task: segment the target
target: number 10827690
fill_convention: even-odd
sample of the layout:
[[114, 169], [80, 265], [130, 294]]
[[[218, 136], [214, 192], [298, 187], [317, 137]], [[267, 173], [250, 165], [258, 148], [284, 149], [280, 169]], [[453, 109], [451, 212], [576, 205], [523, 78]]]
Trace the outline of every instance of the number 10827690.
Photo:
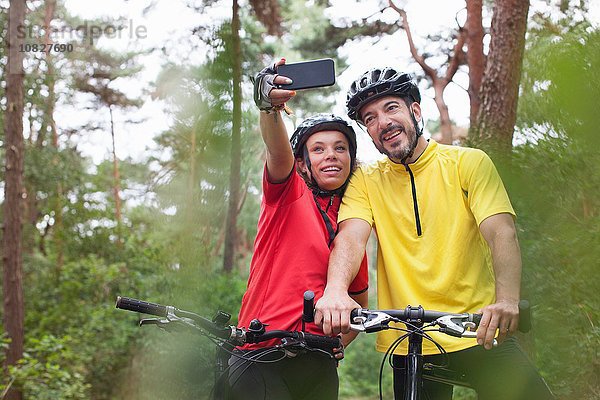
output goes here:
[[63, 53], [66, 52], [73, 52], [73, 44], [49, 43], [51, 44], [32, 44], [26, 43], [28, 44], [22, 44], [18, 47], [20, 52], [54, 52], [58, 53], [59, 52]]

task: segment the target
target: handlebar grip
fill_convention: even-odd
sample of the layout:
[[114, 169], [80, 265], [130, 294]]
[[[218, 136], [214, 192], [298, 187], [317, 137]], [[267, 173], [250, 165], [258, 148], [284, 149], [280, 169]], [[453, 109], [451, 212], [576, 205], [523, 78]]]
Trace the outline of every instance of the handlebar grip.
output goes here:
[[166, 306], [125, 297], [117, 296], [116, 304], [116, 308], [131, 311], [153, 315], [162, 317], [166, 317], [167, 313], [167, 309]]
[[[530, 305], [528, 300], [521, 300], [518, 305], [519, 311], [519, 321], [518, 330], [523, 333], [528, 333], [531, 329], [531, 314]], [[473, 321], [478, 327], [479, 325], [483, 314], [472, 314]]]
[[313, 291], [308, 290], [304, 292], [303, 311], [302, 320], [305, 322], [314, 322], [314, 300], [315, 296]]
[[304, 336], [306, 343], [309, 347], [316, 348], [331, 352], [335, 348], [341, 348], [341, 339], [338, 337], [332, 337], [310, 334], [306, 333]]
[[530, 305], [527, 300], [521, 300], [518, 305], [519, 309], [519, 331], [525, 333], [529, 332], [531, 329], [531, 314]]

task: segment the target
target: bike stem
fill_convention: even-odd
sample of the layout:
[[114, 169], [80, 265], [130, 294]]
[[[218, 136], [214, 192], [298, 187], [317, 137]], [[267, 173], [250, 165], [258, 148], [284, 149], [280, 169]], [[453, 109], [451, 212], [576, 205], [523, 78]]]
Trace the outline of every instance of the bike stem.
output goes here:
[[[423, 337], [414, 332], [409, 335], [409, 342], [408, 353], [406, 359], [406, 385], [405, 385], [407, 392], [405, 396], [405, 400], [421, 400], [422, 385], [423, 363], [422, 347]], [[411, 324], [417, 328], [422, 328], [423, 324], [421, 323]]]
[[409, 337], [408, 352], [406, 357], [405, 394], [405, 400], [421, 400], [422, 389], [423, 385], [422, 380], [424, 359], [423, 358], [422, 349], [423, 337], [420, 331], [423, 326], [423, 307], [407, 307], [407, 312], [411, 317], [407, 322], [407, 327], [410, 332]]

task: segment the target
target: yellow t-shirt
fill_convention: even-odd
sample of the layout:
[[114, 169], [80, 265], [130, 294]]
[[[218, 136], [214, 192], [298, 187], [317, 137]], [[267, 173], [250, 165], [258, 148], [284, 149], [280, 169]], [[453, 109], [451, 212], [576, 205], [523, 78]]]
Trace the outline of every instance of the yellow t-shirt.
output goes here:
[[[356, 171], [349, 184], [339, 212], [338, 221], [354, 218], [362, 219], [372, 225], [378, 237], [377, 280], [379, 309], [403, 309], [408, 305], [422, 305], [425, 309], [458, 313], [473, 312], [495, 301], [495, 281], [489, 248], [477, 227], [486, 218], [499, 213], [515, 214], [501, 180], [490, 158], [481, 150], [443, 145], [430, 140], [426, 150], [416, 162], [408, 166], [414, 178], [414, 188], [411, 182], [411, 175], [404, 165], [394, 163], [387, 158], [371, 166], [363, 166]], [[448, 353], [477, 345], [474, 339], [456, 338], [438, 332], [430, 334]], [[387, 330], [378, 334], [376, 350], [384, 352], [399, 335], [398, 331]], [[440, 351], [429, 340], [423, 339], [423, 354], [436, 354]], [[394, 354], [406, 354], [406, 339]], [[413, 188], [416, 193], [416, 201], [413, 201]]]

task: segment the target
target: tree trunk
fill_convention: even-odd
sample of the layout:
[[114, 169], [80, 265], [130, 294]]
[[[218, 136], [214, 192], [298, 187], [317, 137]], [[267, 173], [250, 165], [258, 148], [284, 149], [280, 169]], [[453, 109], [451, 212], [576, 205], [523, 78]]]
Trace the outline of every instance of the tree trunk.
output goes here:
[[451, 119], [450, 119], [448, 107], [443, 98], [443, 93], [448, 83], [441, 80], [436, 79], [433, 83], [434, 93], [434, 100], [439, 112], [440, 116], [440, 128], [441, 138], [440, 142], [444, 144], [452, 144], [453, 140], [453, 135]]
[[[3, 277], [3, 321], [4, 327], [11, 342], [6, 352], [5, 367], [16, 364], [23, 354], [24, 338], [24, 307], [22, 281], [22, 216], [24, 143], [23, 134], [23, 112], [24, 108], [23, 93], [23, 82], [24, 78], [23, 63], [23, 53], [19, 51], [24, 41], [17, 28], [24, 26], [26, 7], [26, 0], [10, 0], [8, 31], [8, 52], [6, 82], [6, 106], [4, 131], [5, 135], [5, 189], [4, 194]], [[19, 387], [13, 386], [8, 391], [4, 399], [13, 400], [21, 400], [22, 394]]]
[[197, 139], [198, 121], [195, 122], [190, 132], [190, 164], [188, 189], [189, 195], [189, 202], [188, 207], [193, 208], [194, 198], [197, 191], [197, 186], [196, 159], [197, 145], [196, 143]]
[[237, 206], [239, 202], [240, 192], [241, 176], [241, 104], [242, 100], [241, 87], [241, 80], [242, 76], [241, 69], [242, 58], [239, 31], [240, 31], [239, 6], [238, 0], [233, 0], [232, 29], [233, 55], [233, 117], [230, 174], [229, 197], [228, 215], [227, 216], [223, 264], [223, 268], [227, 273], [232, 270], [235, 257], [237, 216], [238, 214]]
[[115, 204], [115, 217], [117, 224], [117, 244], [119, 247], [122, 243], [121, 232], [121, 222], [122, 218], [121, 211], [120, 186], [120, 177], [118, 164], [118, 160], [116, 154], [115, 138], [114, 125], [114, 120], [113, 116], [112, 105], [109, 106], [110, 118], [111, 133], [112, 145], [113, 167], [113, 193]]
[[[63, 217], [62, 211], [63, 205], [63, 190], [61, 182], [57, 182], [56, 189], [56, 193], [53, 206], [55, 215], [54, 216], [53, 234], [56, 257], [56, 274], [58, 279], [64, 262]], [[52, 145], [58, 152], [59, 144], [58, 132], [54, 118], [54, 113], [56, 101], [54, 69], [52, 53], [49, 48], [45, 55], [47, 63], [48, 98], [47, 103], [46, 117], [52, 136]], [[50, 26], [53, 19], [56, 7], [56, 0], [46, 0], [45, 5], [45, 11], [44, 26]], [[51, 44], [50, 30], [46, 30], [44, 44]], [[58, 156], [54, 156], [53, 163], [56, 165], [59, 161]]]
[[[25, 153], [27, 150], [27, 146], [36, 146], [41, 150], [44, 145], [44, 141], [46, 132], [49, 127], [54, 137], [56, 134], [56, 125], [53, 118], [55, 103], [55, 91], [54, 68], [52, 61], [52, 54], [48, 49], [45, 54], [47, 70], [45, 73], [40, 70], [40, 64], [37, 64], [35, 73], [46, 76], [44, 79], [48, 88], [48, 94], [41, 125], [36, 137], [34, 141], [35, 126], [34, 122], [33, 111], [36, 107], [32, 104], [28, 109], [29, 135], [27, 140]], [[31, 255], [35, 247], [37, 232], [36, 224], [41, 213], [38, 208], [37, 192], [32, 182], [25, 179], [24, 183], [25, 197], [23, 214], [25, 223], [23, 233], [23, 253], [26, 255]], [[53, 19], [56, 5], [56, 0], [46, 0], [44, 3], [44, 21], [43, 26], [50, 26]], [[47, 29], [43, 39], [42, 44], [52, 44], [50, 36], [51, 30]], [[55, 226], [58, 226], [62, 216], [58, 212], [57, 207], [54, 207], [55, 213]], [[52, 162], [56, 165], [59, 160], [55, 157]], [[56, 203], [56, 199], [51, 199], [52, 204]]]
[[448, 107], [443, 97], [444, 90], [452, 80], [460, 65], [464, 63], [465, 55], [463, 49], [466, 34], [464, 28], [459, 28], [456, 37], [457, 41], [453, 48], [453, 54], [449, 58], [447, 68], [443, 75], [427, 64], [424, 56], [418, 52], [413, 39], [406, 12], [402, 9], [395, 5], [393, 1], [389, 0], [388, 3], [391, 8], [398, 12], [402, 20], [402, 28], [405, 30], [411, 54], [416, 62], [420, 65], [426, 75], [430, 80], [434, 89], [435, 96], [434, 99], [440, 115], [440, 129], [441, 137], [440, 142], [446, 144], [452, 144], [453, 140], [453, 132], [452, 123], [449, 114]]
[[[223, 244], [225, 239], [225, 225], [219, 232], [217, 239], [215, 243], [211, 252], [211, 256], [216, 256], [218, 255]], [[236, 212], [238, 216], [240, 214], [246, 199], [248, 189], [249, 181], [248, 179], [242, 188], [241, 193], [241, 197], [238, 204]], [[239, 235], [236, 236], [239, 237]], [[239, 248], [239, 243], [238, 246]]]
[[466, 31], [467, 59], [467, 63], [469, 70], [469, 85], [468, 92], [470, 100], [470, 127], [475, 124], [480, 105], [479, 93], [484, 72], [486, 59], [483, 49], [483, 43], [484, 33], [482, 19], [483, 0], [467, 0], [467, 19], [465, 25]]
[[250, 0], [250, 4], [256, 17], [267, 29], [268, 34], [280, 37], [283, 35], [283, 30], [281, 24], [282, 21], [281, 8], [279, 0]]
[[491, 29], [491, 38], [490, 49], [487, 59], [486, 68], [482, 81], [480, 93], [481, 104], [475, 126], [471, 126], [470, 139], [474, 145], [506, 153], [512, 148], [512, 141], [517, 109], [519, 85], [523, 58], [527, 17], [529, 6], [529, 0], [499, 0], [494, 3], [494, 10]]

